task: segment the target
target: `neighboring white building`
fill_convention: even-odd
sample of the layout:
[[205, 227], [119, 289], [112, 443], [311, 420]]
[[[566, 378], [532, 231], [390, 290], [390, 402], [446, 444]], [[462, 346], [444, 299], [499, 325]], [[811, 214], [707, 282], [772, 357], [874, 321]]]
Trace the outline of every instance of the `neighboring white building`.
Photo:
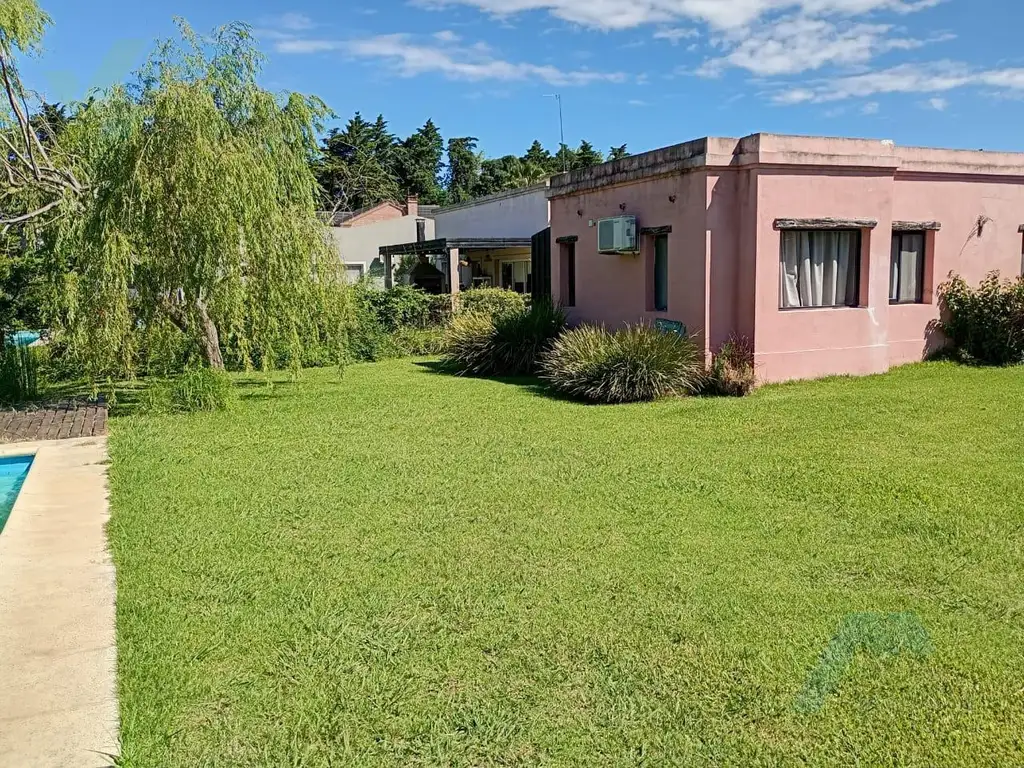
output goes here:
[[436, 225], [436, 237], [453, 239], [498, 238], [514, 239], [532, 236], [549, 225], [549, 206], [547, 198], [548, 182], [520, 189], [505, 191], [463, 203], [437, 209], [433, 214]]
[[[368, 275], [384, 287], [394, 281], [394, 272], [403, 257], [420, 256], [429, 258], [443, 275], [443, 290], [456, 293], [461, 289], [479, 286], [494, 286], [528, 294], [533, 292], [533, 257], [531, 239], [549, 228], [548, 182], [503, 192], [444, 208], [418, 206], [416, 198], [410, 198], [405, 205], [386, 203], [337, 218], [330, 231], [352, 279]], [[451, 276], [457, 273], [459, 279], [452, 281]]]
[[417, 198], [411, 196], [403, 206], [393, 202], [386, 202], [350, 213], [336, 214], [329, 227], [330, 236], [345, 267], [347, 277], [353, 282], [367, 275], [383, 287], [385, 269], [383, 260], [379, 257], [379, 246], [392, 243], [434, 239], [434, 221], [430, 216], [437, 206], [419, 206]]
[[[464, 203], [441, 208], [434, 212], [435, 238], [444, 239], [453, 247], [459, 248], [460, 266], [460, 283], [463, 288], [484, 285], [507, 288], [522, 293], [531, 293], [532, 274], [530, 238], [549, 226], [548, 181], [525, 188], [501, 192]], [[448, 265], [439, 263], [444, 271]]]

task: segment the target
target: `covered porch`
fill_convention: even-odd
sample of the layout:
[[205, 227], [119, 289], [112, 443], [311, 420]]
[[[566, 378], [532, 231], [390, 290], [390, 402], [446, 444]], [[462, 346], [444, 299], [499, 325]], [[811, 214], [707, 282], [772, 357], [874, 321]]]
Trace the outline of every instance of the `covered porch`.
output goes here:
[[417, 257], [418, 263], [410, 275], [410, 282], [431, 293], [457, 295], [461, 291], [476, 287], [498, 287], [530, 295], [534, 290], [531, 238], [442, 238], [379, 247], [379, 255], [384, 264], [385, 288], [394, 285], [396, 261], [408, 256]]

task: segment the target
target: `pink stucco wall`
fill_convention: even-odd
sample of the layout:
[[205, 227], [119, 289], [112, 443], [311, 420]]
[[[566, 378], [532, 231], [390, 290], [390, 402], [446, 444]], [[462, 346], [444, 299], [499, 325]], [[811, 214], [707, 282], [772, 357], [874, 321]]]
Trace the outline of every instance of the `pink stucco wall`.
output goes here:
[[[567, 309], [572, 320], [618, 325], [663, 317], [680, 320], [702, 335], [707, 325], [705, 291], [705, 246], [699, 234], [704, 231], [706, 206], [705, 173], [699, 172], [551, 199], [553, 237], [576, 235], [576, 305]], [[644, 236], [640, 255], [606, 255], [597, 252], [597, 227], [588, 225], [591, 220], [622, 215], [622, 203], [628, 204], [625, 213], [638, 215], [638, 227], [672, 226], [674, 234], [669, 236], [669, 312], [648, 311], [648, 272], [654, 246], [652, 238]], [[553, 291], [556, 301], [566, 302], [559, 279], [561, 250], [553, 245]], [[699, 233], [693, 237], [679, 237], [675, 233]]]
[[[993, 269], [1010, 278], [1022, 273], [1022, 236], [1018, 229], [1024, 222], [1024, 177], [1000, 178], [943, 174], [897, 173], [894, 186], [894, 218], [906, 220], [930, 219], [941, 223], [942, 229], [934, 234], [932, 289], [936, 288], [954, 270], [974, 285]], [[925, 304], [892, 306], [890, 310], [889, 344], [891, 365], [921, 359], [921, 328], [939, 315], [934, 295]], [[978, 223], [980, 217], [983, 221], [979, 234]]]
[[[754, 350], [759, 376], [768, 381], [843, 373], [861, 374], [880, 372], [888, 369], [887, 322], [892, 196], [892, 176], [870, 170], [779, 168], [759, 172], [756, 219], [757, 240]], [[878, 220], [876, 230], [862, 230], [862, 276], [859, 307], [780, 310], [779, 282], [781, 235], [773, 226], [777, 218], [831, 218]]]
[[[576, 305], [571, 311], [572, 319], [611, 325], [663, 317], [684, 321], [709, 353], [733, 333], [752, 339], [759, 378], [766, 381], [881, 372], [896, 364], [918, 360], [942, 341], [929, 327], [938, 316], [935, 289], [951, 270], [975, 283], [993, 268], [1010, 277], [1021, 273], [1024, 214], [1024, 155], [894, 147], [886, 142], [757, 134], [740, 140], [706, 139], [600, 167], [592, 175], [572, 174], [552, 180], [551, 205], [552, 238], [576, 234]], [[779, 310], [780, 233], [774, 223], [779, 218], [872, 220], [878, 224], [862, 229], [862, 276], [858, 308]], [[654, 239], [645, 236], [640, 257], [598, 255], [595, 230], [587, 221], [624, 214], [637, 215], [639, 227], [673, 226], [669, 239], [669, 311], [648, 312], [649, 277], [647, 267]], [[942, 228], [927, 235], [924, 304], [889, 305], [891, 227], [893, 221], [935, 221]], [[559, 298], [559, 248], [554, 246], [554, 284]]]

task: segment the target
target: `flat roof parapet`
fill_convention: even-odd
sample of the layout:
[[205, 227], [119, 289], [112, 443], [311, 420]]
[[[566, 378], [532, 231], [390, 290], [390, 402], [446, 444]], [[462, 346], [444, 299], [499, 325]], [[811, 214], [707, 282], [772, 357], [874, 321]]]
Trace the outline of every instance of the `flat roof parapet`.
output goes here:
[[553, 198], [707, 168], [798, 167], [871, 169], [886, 174], [931, 174], [1017, 176], [1024, 182], [1024, 153], [908, 147], [900, 147], [890, 140], [757, 133], [741, 138], [705, 137], [552, 177], [548, 198]]

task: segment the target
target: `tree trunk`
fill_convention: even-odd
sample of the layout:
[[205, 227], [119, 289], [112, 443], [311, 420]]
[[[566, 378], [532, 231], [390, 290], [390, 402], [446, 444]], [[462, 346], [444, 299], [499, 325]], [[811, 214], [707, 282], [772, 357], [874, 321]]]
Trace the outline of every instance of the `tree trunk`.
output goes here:
[[[199, 319], [199, 327], [195, 329], [198, 336], [204, 358], [211, 369], [223, 370], [225, 366], [220, 346], [219, 332], [215, 323], [210, 316], [205, 302], [201, 299], [195, 299], [195, 305]], [[187, 336], [193, 333], [192, 324], [188, 315], [170, 297], [164, 297], [160, 302], [161, 307], [173, 324]]]
[[200, 321], [200, 340], [202, 344], [204, 356], [210, 368], [216, 370], [224, 370], [224, 362], [220, 346], [219, 333], [215, 323], [209, 315], [206, 305], [201, 299], [197, 299], [196, 304]]

